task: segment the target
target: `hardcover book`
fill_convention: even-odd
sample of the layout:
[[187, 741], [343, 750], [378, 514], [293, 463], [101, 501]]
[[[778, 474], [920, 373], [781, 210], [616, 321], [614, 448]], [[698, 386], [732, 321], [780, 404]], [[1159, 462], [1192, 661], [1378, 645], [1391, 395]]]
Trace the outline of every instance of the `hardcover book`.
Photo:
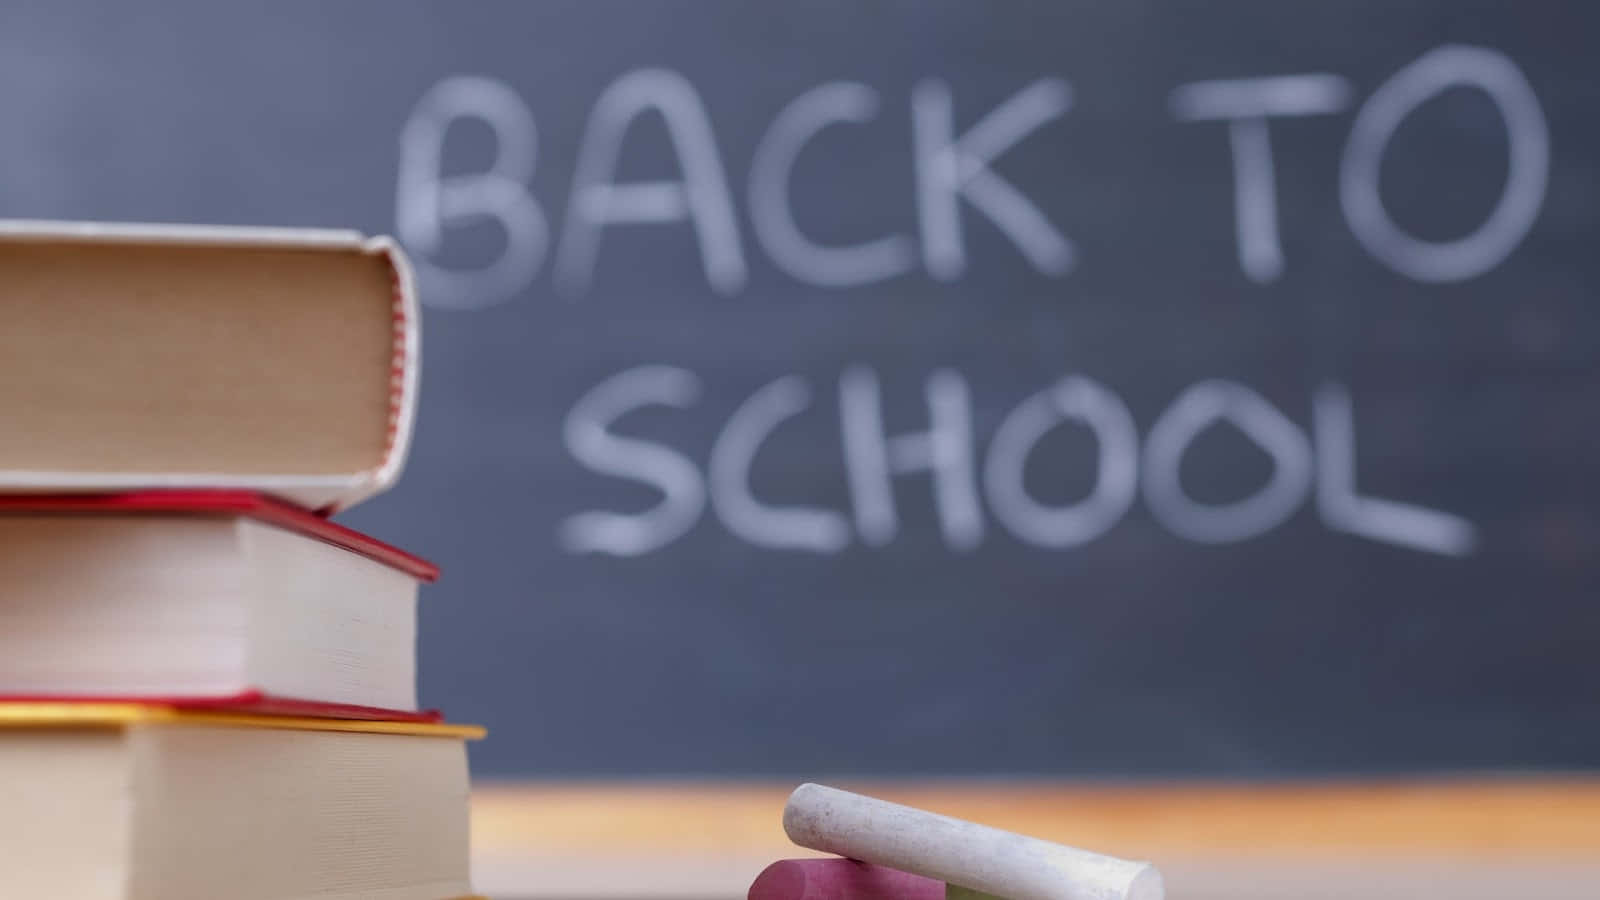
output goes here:
[[417, 708], [415, 651], [417, 587], [438, 574], [428, 562], [281, 501], [244, 491], [191, 491], [88, 495], [0, 495], [0, 699], [143, 699], [197, 707], [249, 707], [264, 712], [371, 718], [437, 718]]
[[418, 379], [417, 309], [408, 266], [392, 241], [341, 231], [0, 222], [0, 306], [6, 322], [0, 341], [0, 492], [112, 491], [151, 488], [238, 488], [260, 490], [313, 509], [342, 509], [390, 486], [401, 472], [410, 439]]
[[470, 897], [468, 772], [464, 741], [483, 736], [481, 729], [465, 726], [204, 714], [158, 706], [83, 704], [0, 704], [0, 796], [6, 799], [0, 832], [0, 897], [94, 900], [447, 900]]

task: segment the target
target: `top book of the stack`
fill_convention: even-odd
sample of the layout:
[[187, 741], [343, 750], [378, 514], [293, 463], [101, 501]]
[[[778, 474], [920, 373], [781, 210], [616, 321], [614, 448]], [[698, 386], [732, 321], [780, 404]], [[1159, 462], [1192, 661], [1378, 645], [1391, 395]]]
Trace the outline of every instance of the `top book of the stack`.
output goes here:
[[418, 382], [417, 312], [411, 277], [402, 254], [389, 240], [340, 231], [0, 222], [0, 492], [102, 492], [140, 489], [225, 488], [257, 490], [321, 512], [342, 509], [384, 490], [398, 478], [408, 449]]

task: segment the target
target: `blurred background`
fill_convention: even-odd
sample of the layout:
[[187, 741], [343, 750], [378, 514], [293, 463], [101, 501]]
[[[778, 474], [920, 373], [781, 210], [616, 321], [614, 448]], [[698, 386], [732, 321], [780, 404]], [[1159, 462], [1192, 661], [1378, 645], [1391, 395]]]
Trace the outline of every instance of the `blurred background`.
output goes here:
[[445, 577], [423, 595], [422, 700], [492, 730], [474, 749], [480, 887], [501, 896], [737, 896], [763, 863], [787, 852], [777, 821], [787, 787], [814, 778], [1169, 866], [1177, 897], [1575, 896], [1600, 876], [1600, 493], [1595, 242], [1600, 165], [1590, 8], [1566, 3], [430, 3], [70, 3], [15, 5], [0, 15], [0, 208], [5, 217], [344, 227], [397, 235], [415, 260], [425, 311], [422, 403], [414, 452], [401, 487], [345, 516], [349, 523], [438, 561]]

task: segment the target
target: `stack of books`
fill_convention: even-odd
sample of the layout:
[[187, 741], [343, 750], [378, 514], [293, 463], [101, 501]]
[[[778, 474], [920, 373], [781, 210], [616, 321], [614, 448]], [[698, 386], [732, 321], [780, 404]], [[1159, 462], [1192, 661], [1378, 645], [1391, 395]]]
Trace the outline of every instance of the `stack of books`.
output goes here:
[[417, 314], [405, 261], [391, 244], [349, 233], [0, 223], [0, 741], [0, 897], [93, 900], [448, 900], [470, 896], [467, 741], [483, 734], [417, 706], [415, 659], [418, 585], [437, 576], [431, 564], [326, 518], [394, 484], [407, 453], [417, 392]]

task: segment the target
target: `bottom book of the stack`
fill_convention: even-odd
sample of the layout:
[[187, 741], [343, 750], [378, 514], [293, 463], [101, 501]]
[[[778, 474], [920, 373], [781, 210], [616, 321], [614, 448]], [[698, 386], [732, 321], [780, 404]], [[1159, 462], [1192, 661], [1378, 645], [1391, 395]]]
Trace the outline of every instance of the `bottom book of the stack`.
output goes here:
[[149, 704], [0, 704], [0, 897], [75, 900], [448, 900], [469, 897], [469, 781], [465, 741], [483, 736], [476, 727], [402, 722], [296, 719], [189, 712]]

